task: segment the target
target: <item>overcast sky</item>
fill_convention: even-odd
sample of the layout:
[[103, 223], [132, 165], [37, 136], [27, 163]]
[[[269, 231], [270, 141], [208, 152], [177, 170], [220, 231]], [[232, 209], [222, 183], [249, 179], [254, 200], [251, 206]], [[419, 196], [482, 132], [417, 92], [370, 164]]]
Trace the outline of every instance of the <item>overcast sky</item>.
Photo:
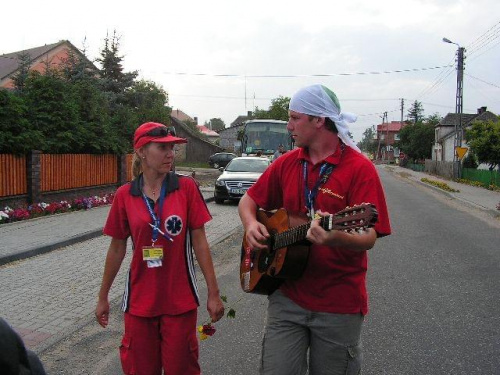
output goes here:
[[2, 5], [2, 20], [0, 24], [0, 55], [53, 43], [66, 39], [82, 50], [84, 45], [91, 60], [97, 58], [107, 33], [118, 32], [125, 71], [139, 70], [140, 77], [160, 84], [169, 93], [169, 105], [182, 110], [202, 124], [212, 118], [221, 118], [228, 125], [239, 115], [243, 115], [255, 108], [268, 109], [272, 99], [290, 95], [307, 84], [322, 83], [337, 93], [344, 111], [358, 114], [358, 121], [350, 126], [355, 140], [360, 141], [365, 129], [382, 122], [383, 113], [387, 112], [389, 121], [401, 120], [401, 98], [404, 98], [404, 118], [413, 100], [423, 102], [425, 115], [454, 113], [456, 93], [456, 45], [444, 43], [441, 38], [446, 37], [467, 49], [464, 82], [464, 113], [474, 113], [481, 105], [500, 115], [500, 0], [420, 0], [338, 1], [254, 0], [250, 2], [229, 0], [193, 1], [154, 1], [146, 0], [131, 2], [113, 0], [80, 2], [28, 0], [20, 3], [12, 1]]

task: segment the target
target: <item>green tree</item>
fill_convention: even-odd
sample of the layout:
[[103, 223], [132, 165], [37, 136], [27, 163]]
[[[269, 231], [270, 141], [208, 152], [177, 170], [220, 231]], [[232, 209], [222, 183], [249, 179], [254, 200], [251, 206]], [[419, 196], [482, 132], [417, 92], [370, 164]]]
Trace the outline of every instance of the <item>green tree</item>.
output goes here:
[[467, 143], [476, 155], [480, 163], [487, 163], [492, 171], [496, 166], [500, 165], [500, 117], [496, 121], [478, 122], [474, 122], [470, 128], [466, 130], [466, 135]]
[[129, 103], [130, 97], [126, 93], [133, 88], [136, 77], [138, 75], [137, 71], [131, 72], [124, 72], [123, 65], [123, 57], [119, 53], [119, 38], [115, 30], [112, 37], [106, 36], [103, 47], [100, 53], [100, 57], [96, 61], [101, 64], [100, 77], [101, 90], [105, 93], [109, 106], [110, 125], [111, 131], [114, 136], [115, 150], [131, 150], [131, 141], [134, 131], [140, 124], [140, 113], [133, 106], [135, 102]]
[[83, 58], [70, 50], [67, 58], [63, 60], [60, 68], [63, 76], [71, 87], [74, 99], [78, 109], [79, 124], [75, 126], [80, 130], [80, 147], [78, 151], [84, 153], [116, 153], [120, 148], [117, 149], [115, 142], [116, 138], [112, 131], [109, 104], [105, 93], [101, 91], [99, 77], [96, 69], [83, 54]]
[[101, 65], [101, 80], [103, 87], [103, 91], [115, 93], [120, 96], [128, 89], [132, 86], [138, 74], [137, 71], [131, 72], [123, 72], [123, 56], [119, 55], [119, 39], [120, 39], [115, 30], [112, 37], [106, 36], [104, 42], [104, 46], [100, 53], [101, 57], [96, 59]]
[[436, 126], [442, 119], [441, 115], [438, 113], [434, 113], [426, 118], [424, 122], [429, 125]]
[[13, 92], [4, 89], [0, 89], [0, 149], [2, 153], [21, 155], [28, 153], [31, 150], [43, 148], [44, 140], [43, 135], [39, 128], [30, 123], [27, 118], [27, 107], [22, 97]]
[[464, 168], [477, 169], [478, 165], [477, 158], [473, 151], [471, 150], [470, 149], [467, 153], [467, 155], [464, 159], [463, 162], [463, 166]]
[[358, 143], [358, 147], [363, 151], [370, 154], [375, 154], [377, 150], [377, 143], [375, 139], [376, 134], [374, 129], [375, 128], [371, 127], [366, 129], [363, 133], [363, 137], [361, 141], [361, 142]]
[[396, 144], [410, 159], [419, 160], [432, 157], [432, 146], [434, 142], [434, 125], [426, 124], [422, 122], [419, 122], [415, 124], [403, 127], [400, 132], [400, 140]]
[[222, 130], [225, 129], [225, 124], [223, 120], [219, 118], [211, 118], [209, 122], [205, 122], [205, 126], [212, 129], [212, 130], [217, 132]]
[[64, 80], [56, 70], [47, 67], [45, 73], [31, 72], [29, 77], [26, 82], [24, 99], [28, 109], [28, 119], [32, 125], [41, 130], [45, 141], [40, 151], [55, 153], [65, 153], [78, 152], [82, 141], [79, 137], [82, 133], [79, 127], [80, 123], [78, 113], [78, 107], [74, 98], [71, 86]]
[[415, 100], [408, 111], [408, 118], [415, 124], [423, 120], [424, 116], [424, 111], [422, 103], [416, 100]]
[[167, 124], [171, 121], [169, 117], [171, 109], [168, 105], [168, 94], [162, 87], [151, 81], [141, 80], [134, 83], [134, 85], [126, 93], [126, 102], [130, 107], [135, 109], [136, 115], [140, 123], [151, 121]]
[[289, 104], [291, 99], [288, 97], [279, 96], [279, 97], [272, 100], [270, 106], [268, 110], [262, 110], [257, 107], [254, 112], [254, 118], [259, 119], [272, 119], [279, 120], [288, 121], [289, 115], [288, 117], [288, 112]]
[[15, 89], [22, 92], [25, 86], [25, 83], [28, 78], [31, 66], [33, 62], [30, 55], [26, 52], [22, 52], [17, 56], [19, 63], [19, 67], [17, 73], [12, 77], [14, 86]]

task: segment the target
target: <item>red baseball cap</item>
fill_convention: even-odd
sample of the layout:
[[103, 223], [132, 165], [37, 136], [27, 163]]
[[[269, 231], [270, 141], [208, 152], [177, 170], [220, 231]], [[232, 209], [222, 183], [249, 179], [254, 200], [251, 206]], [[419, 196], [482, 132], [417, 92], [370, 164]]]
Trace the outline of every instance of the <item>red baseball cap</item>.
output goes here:
[[143, 146], [150, 142], [167, 143], [187, 143], [187, 139], [176, 137], [175, 127], [168, 127], [160, 123], [151, 122], [147, 122], [139, 126], [136, 130], [134, 134], [134, 149], [138, 149]]

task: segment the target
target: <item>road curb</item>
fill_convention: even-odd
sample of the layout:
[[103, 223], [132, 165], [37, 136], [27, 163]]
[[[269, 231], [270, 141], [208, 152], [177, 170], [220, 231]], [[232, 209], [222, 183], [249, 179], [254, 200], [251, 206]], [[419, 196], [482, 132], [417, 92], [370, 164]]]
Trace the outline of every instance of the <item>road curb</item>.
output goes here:
[[24, 251], [20, 253], [8, 255], [0, 258], [0, 266], [16, 261], [25, 259], [46, 253], [64, 247], [72, 245], [77, 243], [95, 238], [103, 235], [102, 229], [98, 229], [74, 236], [70, 238], [50, 244], [32, 248]]

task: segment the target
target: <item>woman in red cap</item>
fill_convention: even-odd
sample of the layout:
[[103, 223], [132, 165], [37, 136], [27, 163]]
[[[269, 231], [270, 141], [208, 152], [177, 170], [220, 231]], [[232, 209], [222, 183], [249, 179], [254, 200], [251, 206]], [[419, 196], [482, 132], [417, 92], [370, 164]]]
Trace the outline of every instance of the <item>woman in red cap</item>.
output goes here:
[[217, 321], [224, 315], [224, 307], [220, 296], [204, 225], [212, 218], [194, 179], [190, 177], [178, 175], [171, 171], [174, 158], [174, 145], [188, 141], [175, 136], [175, 130], [158, 123], [148, 122], [136, 129], [134, 137], [134, 180], [117, 190], [103, 233], [112, 237], [105, 264], [104, 273], [95, 314], [99, 324], [104, 327], [108, 325], [109, 313], [108, 293], [125, 255], [127, 239], [131, 236], [133, 253], [122, 304], [124, 315], [125, 330], [120, 349], [122, 365], [125, 374], [161, 374], [163, 369], [166, 374], [200, 374], [200, 367], [198, 361], [198, 341], [196, 333], [197, 309], [199, 302], [194, 263], [193, 250], [206, 282], [208, 291], [207, 309], [213, 322]]

